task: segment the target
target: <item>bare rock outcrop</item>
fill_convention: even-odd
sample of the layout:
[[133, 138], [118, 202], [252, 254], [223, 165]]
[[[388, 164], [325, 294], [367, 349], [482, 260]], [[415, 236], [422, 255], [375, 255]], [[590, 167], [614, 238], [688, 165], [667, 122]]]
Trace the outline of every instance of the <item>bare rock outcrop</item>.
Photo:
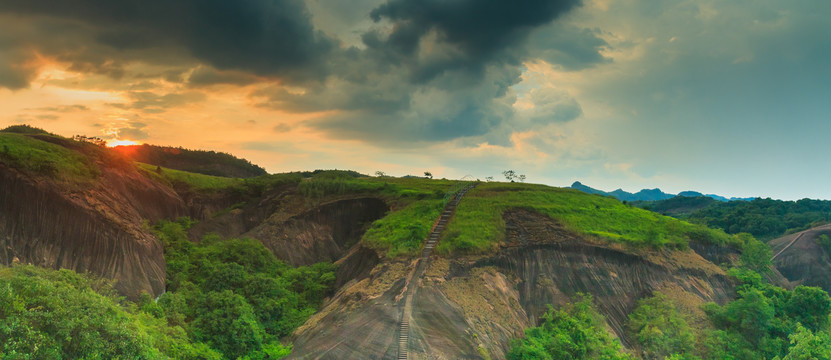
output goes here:
[[626, 344], [625, 323], [637, 300], [655, 291], [670, 288], [700, 302], [711, 301], [722, 303], [734, 297], [733, 285], [722, 269], [691, 250], [668, 250], [630, 249], [585, 238], [570, 232], [548, 217], [524, 210], [515, 210], [504, 213], [507, 235], [498, 252], [492, 255], [448, 258], [433, 256], [424, 276], [407, 283], [408, 274], [416, 268], [417, 260], [387, 259], [376, 265], [368, 277], [347, 283], [324, 307], [294, 334], [292, 359], [394, 359], [397, 355], [398, 322], [403, 305], [403, 296], [407, 287], [417, 286], [410, 329], [409, 359], [505, 359], [512, 338], [521, 336], [525, 328], [536, 324], [549, 305], [559, 306], [568, 302], [578, 293], [592, 294], [600, 312], [605, 315], [610, 329]]
[[801, 232], [784, 236], [770, 241], [768, 244], [776, 255], [774, 259], [774, 266], [781, 274], [795, 285], [818, 286], [831, 293], [831, 255], [816, 242], [821, 235], [831, 236], [831, 225], [823, 225]]
[[261, 224], [241, 235], [259, 240], [278, 257], [295, 266], [308, 265], [323, 261], [335, 262], [343, 257], [355, 245], [372, 222], [384, 216], [389, 210], [389, 206], [381, 199], [371, 197], [342, 199], [324, 203], [296, 214], [275, 213]]
[[131, 166], [101, 167], [101, 173], [93, 183], [73, 186], [58, 183], [47, 178], [32, 177], [0, 163], [0, 259], [0, 263], [9, 264], [16, 258], [21, 262], [52, 268], [64, 268], [91, 273], [117, 280], [116, 289], [128, 298], [136, 298], [142, 291], [157, 296], [164, 291], [165, 265], [162, 248], [157, 239], [143, 226], [144, 222], [186, 215], [185, 204], [170, 187], [150, 180]]

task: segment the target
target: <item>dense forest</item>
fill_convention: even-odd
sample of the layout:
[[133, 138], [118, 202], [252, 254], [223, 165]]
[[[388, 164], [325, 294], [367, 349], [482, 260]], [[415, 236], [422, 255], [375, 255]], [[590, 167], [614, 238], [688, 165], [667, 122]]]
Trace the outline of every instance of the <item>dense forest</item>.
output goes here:
[[722, 229], [729, 234], [750, 233], [761, 240], [766, 241], [783, 235], [800, 231], [831, 221], [831, 201], [823, 200], [802, 199], [795, 201], [788, 201], [758, 198], [750, 201], [738, 201], [720, 202], [704, 197], [677, 197], [661, 201], [635, 202], [631, 204], [642, 208], [711, 227]]
[[313, 314], [330, 291], [335, 277], [333, 264], [321, 263], [306, 267], [293, 268], [278, 260], [258, 241], [247, 239], [222, 240], [214, 236], [207, 236], [198, 244], [188, 241], [185, 230], [192, 224], [187, 218], [175, 222], [163, 221], [153, 227], [165, 246], [167, 268], [167, 291], [155, 301], [146, 295], [136, 303], [118, 297], [109, 282], [67, 270], [57, 271], [22, 265], [0, 267], [0, 359], [112, 359], [277, 359], [289, 354], [292, 345], [279, 342]]

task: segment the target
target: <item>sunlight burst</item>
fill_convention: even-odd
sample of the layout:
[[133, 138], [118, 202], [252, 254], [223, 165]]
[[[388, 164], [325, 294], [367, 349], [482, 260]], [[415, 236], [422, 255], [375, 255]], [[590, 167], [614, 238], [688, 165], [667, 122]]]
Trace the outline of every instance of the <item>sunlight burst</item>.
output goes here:
[[108, 140], [107, 143], [107, 147], [112, 147], [130, 145], [140, 145], [143, 143], [137, 141], [129, 140], [114, 139], [112, 140]]

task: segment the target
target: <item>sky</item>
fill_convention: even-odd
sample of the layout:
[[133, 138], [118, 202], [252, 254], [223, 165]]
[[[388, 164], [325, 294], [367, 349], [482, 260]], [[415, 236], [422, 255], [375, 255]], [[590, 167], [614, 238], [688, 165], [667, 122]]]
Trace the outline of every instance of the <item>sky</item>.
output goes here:
[[568, 187], [575, 180], [603, 190], [656, 188], [673, 193], [690, 190], [736, 197], [809, 198], [831, 199], [831, 145], [827, 140], [831, 124], [831, 2], [824, 0], [664, 0], [224, 0], [5, 0], [0, 3], [0, 127], [24, 123], [66, 136], [80, 134], [108, 139], [222, 151], [248, 159], [272, 172], [338, 168], [399, 176], [429, 171], [438, 178], [499, 177], [507, 168], [526, 175], [529, 182]]

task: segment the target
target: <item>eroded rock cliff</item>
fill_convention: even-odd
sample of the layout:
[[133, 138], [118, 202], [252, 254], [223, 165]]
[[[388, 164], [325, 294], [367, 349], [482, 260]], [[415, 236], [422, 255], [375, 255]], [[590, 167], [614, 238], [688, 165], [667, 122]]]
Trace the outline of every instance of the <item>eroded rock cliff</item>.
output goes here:
[[821, 235], [831, 236], [831, 225], [823, 225], [801, 232], [780, 237], [769, 242], [774, 254], [774, 265], [784, 277], [791, 281], [795, 285], [818, 286], [831, 293], [831, 256], [817, 241]]
[[721, 269], [692, 250], [634, 250], [585, 238], [569, 232], [552, 219], [524, 210], [513, 210], [504, 214], [507, 236], [498, 252], [489, 256], [446, 258], [433, 256], [423, 278], [406, 281], [416, 265], [417, 260], [385, 259], [377, 264], [366, 278], [357, 278], [343, 286], [321, 311], [295, 332], [292, 359], [336, 359], [359, 358], [392, 359], [397, 357], [399, 322], [406, 287], [417, 286], [413, 306], [409, 355], [411, 359], [504, 359], [512, 338], [520, 336], [525, 328], [534, 325], [550, 304], [563, 305], [578, 293], [592, 294], [599, 309], [606, 317], [609, 326], [626, 345], [625, 322], [637, 299], [662, 289], [672, 289], [700, 302], [711, 301], [722, 303], [733, 297], [733, 285]]
[[83, 272], [89, 272], [117, 280], [116, 288], [125, 296], [135, 298], [143, 291], [153, 295], [161, 294], [164, 290], [165, 266], [162, 247], [143, 224], [147, 221], [184, 216], [186, 212], [185, 204], [171, 188], [153, 181], [141, 174], [132, 166], [100, 167], [101, 173], [93, 183], [74, 186], [68, 186], [43, 177], [33, 177], [0, 163], [0, 260], [5, 265], [15, 261], [53, 268], [65, 268]]

